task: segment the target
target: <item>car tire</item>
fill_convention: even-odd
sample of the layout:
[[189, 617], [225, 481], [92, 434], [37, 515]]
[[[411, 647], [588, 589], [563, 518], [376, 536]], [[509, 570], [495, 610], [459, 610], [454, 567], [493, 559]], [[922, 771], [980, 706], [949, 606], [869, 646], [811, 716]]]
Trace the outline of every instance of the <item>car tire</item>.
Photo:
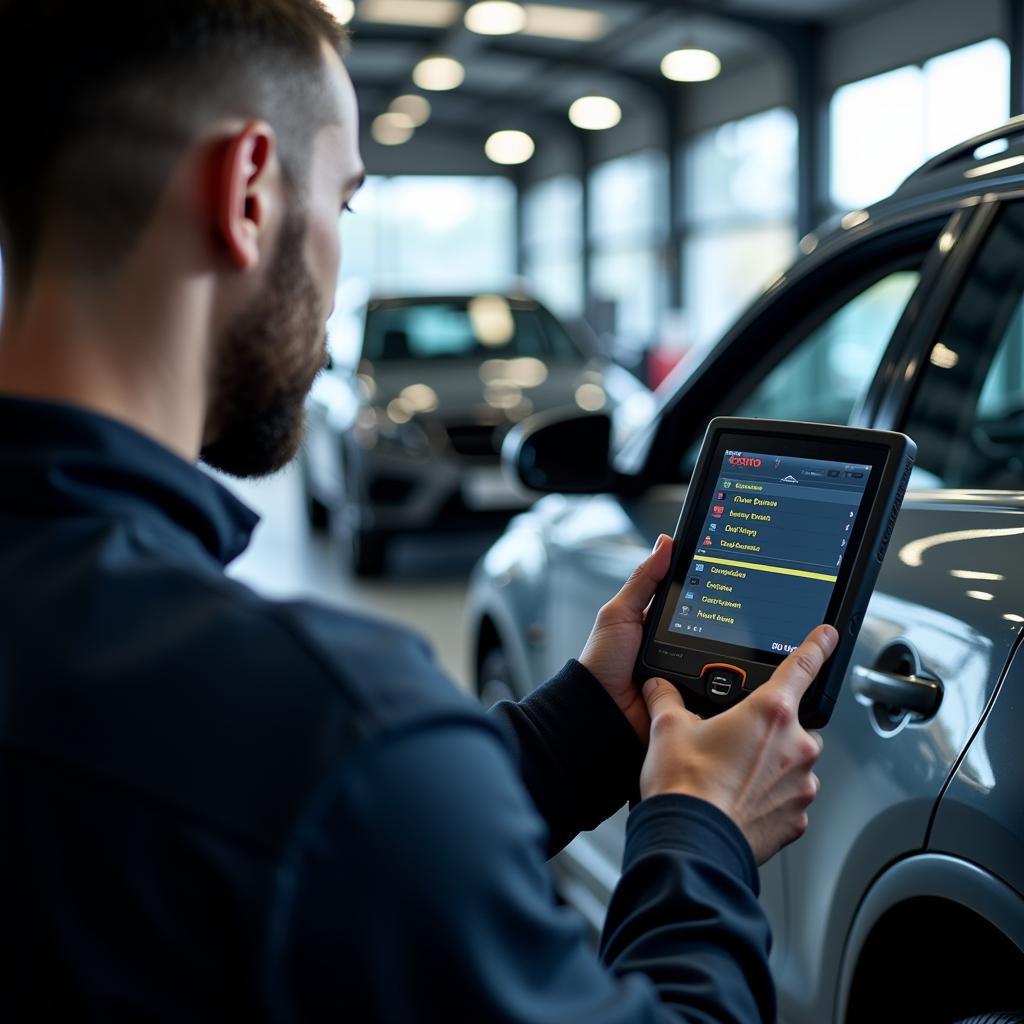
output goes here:
[[381, 576], [384, 571], [387, 537], [380, 532], [353, 527], [346, 530], [348, 546], [348, 559], [351, 570], [357, 577], [368, 578]]
[[312, 495], [307, 486], [306, 493], [306, 508], [309, 525], [316, 532], [326, 531], [330, 528], [331, 515], [329, 507]]
[[482, 659], [478, 673], [478, 694], [481, 703], [486, 709], [503, 700], [516, 700], [517, 696], [513, 684], [511, 671], [507, 656], [503, 648], [499, 646], [490, 649]]
[[1017, 1012], [991, 1012], [962, 1019], [955, 1024], [1024, 1024], [1024, 1014]]

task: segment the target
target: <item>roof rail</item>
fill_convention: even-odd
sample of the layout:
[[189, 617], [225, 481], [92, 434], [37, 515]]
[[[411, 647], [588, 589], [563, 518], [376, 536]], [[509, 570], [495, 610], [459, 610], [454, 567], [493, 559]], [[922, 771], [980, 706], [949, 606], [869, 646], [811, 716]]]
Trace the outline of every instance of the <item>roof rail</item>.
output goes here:
[[998, 141], [1008, 141], [1017, 136], [1024, 136], [1024, 114], [1010, 119], [1002, 125], [957, 144], [930, 159], [905, 179], [903, 186], [971, 155], [981, 146]]

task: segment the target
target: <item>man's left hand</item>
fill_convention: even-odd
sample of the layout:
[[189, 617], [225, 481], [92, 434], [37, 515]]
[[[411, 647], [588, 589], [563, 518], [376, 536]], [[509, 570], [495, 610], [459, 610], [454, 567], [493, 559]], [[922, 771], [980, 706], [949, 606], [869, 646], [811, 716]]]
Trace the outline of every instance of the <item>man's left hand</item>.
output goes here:
[[579, 660], [602, 685], [633, 727], [641, 741], [647, 743], [650, 725], [648, 710], [640, 690], [634, 683], [633, 670], [640, 646], [646, 611], [658, 584], [667, 573], [671, 559], [672, 541], [667, 535], [661, 533], [652, 552], [634, 571], [619, 592], [600, 609], [594, 626]]

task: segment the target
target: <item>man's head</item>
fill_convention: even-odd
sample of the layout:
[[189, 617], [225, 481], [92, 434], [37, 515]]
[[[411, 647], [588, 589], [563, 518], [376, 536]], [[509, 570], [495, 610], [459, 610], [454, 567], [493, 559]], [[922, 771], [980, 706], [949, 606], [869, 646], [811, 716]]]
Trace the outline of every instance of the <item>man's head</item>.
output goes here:
[[[219, 280], [208, 349], [203, 457], [226, 471], [252, 476], [273, 470], [293, 456], [301, 437], [302, 400], [324, 358], [324, 322], [329, 311], [339, 260], [337, 225], [340, 209], [361, 178], [354, 95], [340, 60], [345, 33], [315, 0], [93, 0], [83, 5], [61, 0], [0, 0], [0, 93], [5, 129], [4, 157], [0, 160], [0, 235], [10, 302], [31, 289], [44, 264], [101, 291], [137, 252], [187, 155], [194, 171], [184, 189], [194, 200], [183, 219], [205, 250], [203, 267]], [[182, 234], [171, 226], [163, 248], [180, 245]]]

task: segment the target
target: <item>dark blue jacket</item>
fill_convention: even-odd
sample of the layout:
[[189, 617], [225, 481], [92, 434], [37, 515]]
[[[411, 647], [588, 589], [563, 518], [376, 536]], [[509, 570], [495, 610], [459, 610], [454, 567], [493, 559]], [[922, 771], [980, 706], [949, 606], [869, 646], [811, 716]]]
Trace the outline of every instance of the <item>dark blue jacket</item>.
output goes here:
[[442, 675], [418, 637], [380, 622], [302, 602], [270, 602], [224, 576], [222, 567], [245, 548], [256, 517], [207, 475], [130, 429], [100, 416], [54, 404], [0, 398], [0, 1019], [19, 1021], [532, 1022], [607, 1024], [630, 1021], [755, 1021], [775, 1017], [767, 964], [768, 928], [756, 900], [757, 870], [741, 833], [722, 813], [697, 799], [668, 795], [643, 802], [630, 813], [623, 874], [610, 908], [599, 955], [589, 946], [581, 919], [556, 903], [546, 857], [621, 806], [635, 786], [643, 751], [625, 721], [594, 679], [575, 662], [528, 698], [486, 715]]

